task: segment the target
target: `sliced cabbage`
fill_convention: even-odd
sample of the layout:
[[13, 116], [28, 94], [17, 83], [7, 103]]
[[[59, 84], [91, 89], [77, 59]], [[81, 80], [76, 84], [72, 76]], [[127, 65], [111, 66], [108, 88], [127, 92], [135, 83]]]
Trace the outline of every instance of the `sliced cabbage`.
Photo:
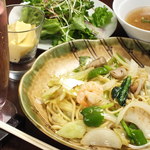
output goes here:
[[52, 76], [49, 81], [48, 83], [48, 87], [53, 87], [53, 86], [61, 84], [59, 82], [59, 79], [60, 81], [59, 77], [55, 76]]
[[119, 63], [128, 68], [129, 67], [128, 63], [127, 63], [123, 60], [120, 58], [118, 54], [114, 53], [113, 57], [114, 55], [114, 57]]
[[83, 81], [87, 79], [87, 77], [88, 73], [94, 68], [91, 68], [93, 67], [89, 68], [85, 70], [78, 72], [72, 72], [66, 76], [64, 77], [69, 78], [70, 78], [78, 80], [82, 80]]
[[76, 138], [82, 138], [86, 131], [86, 127], [82, 120], [76, 120], [78, 121], [70, 122], [68, 123], [63, 126], [57, 133], [59, 135], [65, 138], [71, 138], [69, 139]]
[[118, 148], [119, 150], [122, 146], [122, 143], [120, 138], [119, 137], [113, 130], [106, 128], [97, 128], [92, 130], [91, 130], [87, 133], [85, 135], [82, 139], [81, 142], [81, 144], [86, 145], [88, 146], [93, 145], [104, 147]]
[[66, 78], [65, 80], [65, 78], [61, 78], [60, 82], [64, 88], [68, 89], [66, 90], [71, 90], [73, 88], [78, 85], [84, 84], [84, 82], [83, 81], [70, 78]]
[[50, 88], [45, 91], [44, 92], [42, 96], [42, 99], [47, 100], [58, 90], [59, 90], [61, 86], [59, 85], [55, 86], [54, 86]]

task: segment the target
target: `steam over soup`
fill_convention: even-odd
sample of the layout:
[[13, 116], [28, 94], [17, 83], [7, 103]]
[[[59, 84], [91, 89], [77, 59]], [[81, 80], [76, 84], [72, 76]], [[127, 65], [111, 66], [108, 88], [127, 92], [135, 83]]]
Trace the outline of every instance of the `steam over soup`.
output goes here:
[[143, 7], [137, 8], [129, 12], [125, 19], [128, 23], [136, 27], [143, 29], [148, 30], [150, 31], [150, 6], [147, 6]]

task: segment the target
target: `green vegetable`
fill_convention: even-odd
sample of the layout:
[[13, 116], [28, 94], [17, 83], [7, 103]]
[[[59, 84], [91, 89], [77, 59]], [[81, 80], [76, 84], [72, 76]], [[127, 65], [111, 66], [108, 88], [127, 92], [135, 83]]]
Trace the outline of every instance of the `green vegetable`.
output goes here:
[[107, 103], [109, 104], [101, 105], [100, 108], [103, 109], [110, 108], [114, 106], [114, 103]]
[[103, 27], [110, 23], [111, 22], [111, 18], [113, 17], [112, 13], [109, 11], [108, 10], [105, 6], [104, 7], [100, 7], [96, 8], [94, 13], [93, 13], [90, 22], [91, 20], [91, 23], [97, 27]]
[[73, 122], [70, 122], [64, 125], [57, 133], [59, 135], [63, 137], [72, 139], [75, 138], [82, 138], [84, 135], [86, 131], [86, 127], [82, 120], [77, 120]]
[[[94, 20], [96, 13], [91, 16], [89, 16], [89, 9], [94, 8], [94, 2], [89, 0], [75, 0], [77, 1], [71, 0], [64, 0], [66, 1], [58, 0], [50, 0], [46, 1], [46, 3], [42, 0], [24, 0], [25, 2], [29, 2], [29, 4], [39, 8], [45, 13], [46, 22], [45, 20], [44, 23], [43, 28], [41, 34], [41, 39], [50, 39], [53, 46], [75, 39], [96, 39], [95, 33], [85, 23], [90, 21], [90, 19]], [[103, 26], [109, 23], [108, 19], [106, 18], [110, 18], [110, 15], [107, 14], [109, 14], [106, 10], [106, 8], [103, 8], [96, 12], [98, 13], [102, 11], [101, 15], [101, 21], [103, 25]], [[28, 14], [23, 14], [22, 18], [26, 16]], [[102, 17], [104, 14], [106, 16]]]
[[90, 107], [84, 108], [81, 113], [83, 116], [83, 120], [86, 125], [92, 127], [97, 127], [101, 125], [103, 123], [104, 119], [103, 113], [103, 109], [99, 108], [101, 107], [96, 106], [92, 106]]
[[130, 128], [132, 135], [133, 138], [135, 142], [135, 144], [139, 146], [139, 145], [143, 145], [147, 143], [147, 141], [142, 131], [137, 129], [132, 129]]
[[117, 100], [120, 105], [122, 106], [126, 105], [126, 101], [128, 94], [129, 88], [131, 84], [131, 77], [129, 76], [125, 79], [124, 79], [120, 87], [114, 87], [111, 92], [112, 98]]
[[124, 58], [118, 53], [116, 53], [115, 56], [116, 56], [123, 61], [126, 62]]
[[113, 63], [113, 67], [114, 65], [117, 69], [120, 65], [127, 66], [126, 60], [119, 54], [118, 53], [114, 53], [112, 58], [108, 61], [108, 65], [112, 65]]
[[50, 35], [58, 33], [61, 29], [60, 28], [60, 24], [58, 20], [56, 19], [45, 19], [44, 21], [43, 28], [41, 33], [41, 37], [44, 37], [46, 33], [47, 34]]
[[42, 96], [42, 98], [44, 102], [49, 99], [53, 96], [53, 93], [54, 95], [56, 91], [57, 92], [60, 88], [62, 86], [58, 85], [55, 85], [57, 86], [54, 86], [50, 88], [45, 91], [44, 92]]
[[92, 61], [92, 60], [90, 56], [80, 56], [79, 59], [80, 66], [84, 66], [88, 64], [90, 64], [88, 63]]
[[150, 23], [150, 20], [146, 19], [147, 18], [142, 18], [141, 21], [143, 23]]
[[114, 99], [119, 96], [119, 94], [122, 89], [122, 87], [114, 87], [112, 90], [111, 94], [113, 99]]
[[75, 15], [72, 19], [72, 28], [70, 29], [77, 29], [78, 30], [85, 31], [86, 27], [84, 20], [84, 15], [82, 14], [78, 14], [80, 15]]
[[[35, 9], [34, 9], [31, 7], [23, 7], [22, 12], [21, 10], [21, 14], [20, 21], [24, 21], [22, 22], [31, 24], [36, 25], [38, 26], [41, 22], [40, 22], [43, 17], [43, 14], [39, 13], [39, 11]], [[29, 16], [31, 17], [28, 17]]]
[[104, 75], [108, 74], [111, 69], [112, 68], [106, 65], [102, 66], [104, 67], [99, 67], [95, 68], [88, 73], [88, 80], [89, 80], [96, 77], [100, 75]]
[[122, 64], [126, 63], [125, 59], [118, 53], [114, 53], [114, 56], [112, 57], [111, 58], [107, 63], [108, 65], [112, 65], [113, 63], [113, 67], [114, 65], [117, 69], [120, 65], [121, 64]]
[[146, 144], [147, 142], [147, 141], [142, 131], [143, 130], [138, 129], [134, 124], [130, 124], [129, 126], [126, 124], [124, 120], [122, 120], [121, 123], [123, 127], [127, 134], [128, 138], [129, 138], [131, 143], [139, 146], [142, 145]]
[[41, 0], [24, 0], [24, 2], [30, 2], [31, 5], [38, 4], [39, 2], [39, 4], [43, 1]]
[[85, 66], [91, 62], [92, 60], [90, 56], [80, 56], [79, 59], [79, 68], [78, 66], [75, 70], [74, 68], [74, 72], [78, 72], [83, 70], [84, 69], [84, 65]]

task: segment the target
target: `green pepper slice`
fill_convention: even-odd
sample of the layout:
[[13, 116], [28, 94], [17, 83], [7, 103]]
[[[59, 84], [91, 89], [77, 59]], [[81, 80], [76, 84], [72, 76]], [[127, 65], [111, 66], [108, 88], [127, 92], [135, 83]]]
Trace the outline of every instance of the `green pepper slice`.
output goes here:
[[81, 113], [83, 116], [83, 120], [86, 125], [90, 127], [96, 127], [100, 126], [103, 122], [104, 120], [103, 109], [99, 108], [101, 107], [95, 106], [89, 106], [91, 107], [84, 108]]
[[147, 143], [147, 141], [142, 131], [143, 130], [138, 129], [134, 124], [130, 124], [129, 126], [126, 124], [124, 120], [122, 120], [121, 123], [127, 134], [128, 138], [129, 138], [131, 143], [135, 145], [139, 145], [137, 146], [143, 145]]
[[111, 67], [107, 65], [103, 66], [105, 67], [98, 67], [92, 70], [88, 73], [88, 78], [87, 79], [89, 80], [96, 77], [100, 75], [104, 75], [108, 74], [111, 69]]

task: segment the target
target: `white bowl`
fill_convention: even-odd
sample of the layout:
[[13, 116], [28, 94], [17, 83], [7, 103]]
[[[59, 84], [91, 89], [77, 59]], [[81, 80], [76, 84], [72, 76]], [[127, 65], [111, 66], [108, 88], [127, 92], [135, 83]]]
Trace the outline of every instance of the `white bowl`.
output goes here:
[[120, 24], [121, 24], [123, 28], [126, 32], [129, 37], [138, 39], [148, 42], [150, 42], [150, 31], [141, 29], [127, 23], [125, 20], [126, 15], [132, 10], [136, 8], [142, 7], [145, 6], [150, 6], [150, 0], [114, 0], [113, 3], [113, 8], [114, 12], [116, 15]]

